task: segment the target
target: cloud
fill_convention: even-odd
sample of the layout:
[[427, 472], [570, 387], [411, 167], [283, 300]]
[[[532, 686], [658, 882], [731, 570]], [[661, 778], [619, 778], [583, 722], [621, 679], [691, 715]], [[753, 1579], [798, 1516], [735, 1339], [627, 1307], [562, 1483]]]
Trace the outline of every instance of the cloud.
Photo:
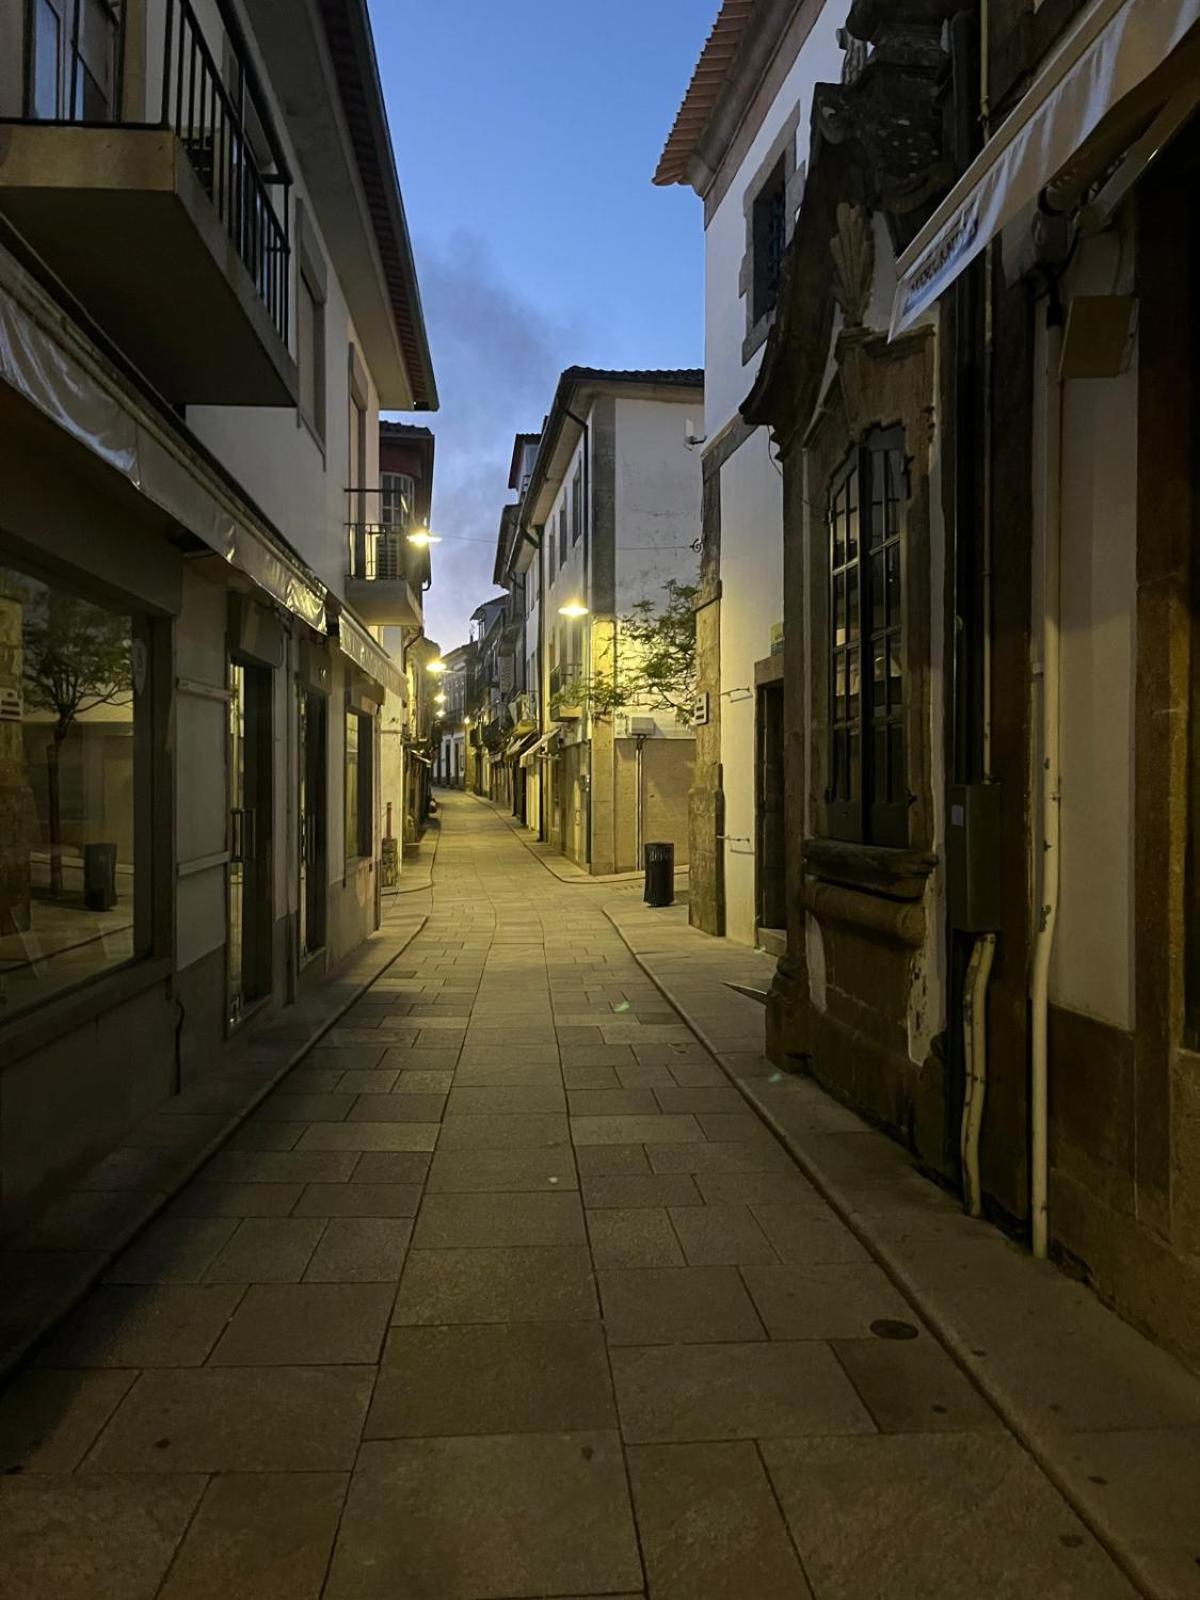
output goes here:
[[493, 592], [495, 541], [502, 506], [512, 498], [506, 482], [515, 432], [538, 430], [552, 398], [558, 375], [584, 342], [582, 318], [557, 323], [504, 279], [483, 237], [469, 231], [457, 231], [439, 244], [427, 241], [416, 250], [422, 295], [441, 404], [439, 413], [414, 419], [432, 427], [437, 439], [432, 527], [445, 540], [433, 550], [433, 584], [425, 598], [426, 632], [446, 650], [466, 639], [470, 613]]

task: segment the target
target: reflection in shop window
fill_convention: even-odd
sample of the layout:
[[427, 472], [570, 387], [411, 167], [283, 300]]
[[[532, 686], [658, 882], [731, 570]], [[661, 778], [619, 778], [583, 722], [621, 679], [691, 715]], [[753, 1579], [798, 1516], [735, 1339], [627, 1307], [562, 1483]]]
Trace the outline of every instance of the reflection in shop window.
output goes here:
[[130, 614], [110, 610], [8, 567], [0, 566], [0, 1020], [131, 960], [145, 948], [145, 932], [135, 914], [134, 887], [136, 839], [135, 728], [149, 709], [145, 688], [147, 653], [143, 625]]

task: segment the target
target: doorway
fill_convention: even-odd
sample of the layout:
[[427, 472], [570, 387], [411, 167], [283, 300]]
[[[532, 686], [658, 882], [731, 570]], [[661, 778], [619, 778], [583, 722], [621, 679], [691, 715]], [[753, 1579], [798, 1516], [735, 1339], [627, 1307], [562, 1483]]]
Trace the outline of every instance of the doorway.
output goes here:
[[786, 853], [784, 763], [784, 698], [782, 680], [761, 685], [757, 693], [756, 725], [756, 918], [758, 929], [783, 933], [786, 929]]
[[300, 878], [300, 954], [302, 964], [324, 948], [326, 941], [327, 825], [327, 703], [324, 694], [301, 688], [298, 709], [300, 735], [299, 766]]
[[232, 1030], [271, 990], [272, 957], [271, 942], [272, 747], [271, 697], [273, 674], [269, 668], [231, 661], [229, 673], [229, 829], [227, 973], [228, 1024]]

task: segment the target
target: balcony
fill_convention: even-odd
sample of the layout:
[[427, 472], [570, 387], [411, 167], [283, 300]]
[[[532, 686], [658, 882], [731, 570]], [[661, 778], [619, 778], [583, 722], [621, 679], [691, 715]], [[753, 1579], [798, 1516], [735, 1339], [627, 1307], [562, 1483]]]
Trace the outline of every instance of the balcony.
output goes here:
[[392, 525], [358, 522], [349, 524], [346, 599], [366, 624], [374, 626], [420, 626], [423, 620], [423, 607], [420, 587], [414, 587], [407, 541], [403, 532]]
[[580, 669], [576, 666], [568, 664], [552, 668], [549, 675], [550, 710], [552, 719], [558, 721], [577, 720], [581, 717], [584, 692], [580, 677]]
[[535, 730], [539, 727], [538, 698], [535, 691], [521, 691], [509, 701], [509, 708], [515, 730], [519, 734], [526, 734]]
[[39, 82], [26, 117], [8, 120], [0, 131], [0, 213], [10, 220], [99, 326], [172, 403], [290, 407], [296, 401], [297, 375], [288, 347], [290, 262], [288, 226], [290, 176], [237, 28], [229, 26], [220, 45], [210, 42], [189, 0], [160, 0], [163, 44], [151, 67], [143, 120], [122, 117], [125, 10], [105, 10], [107, 37], [69, 44], [59, 66], [57, 95]]

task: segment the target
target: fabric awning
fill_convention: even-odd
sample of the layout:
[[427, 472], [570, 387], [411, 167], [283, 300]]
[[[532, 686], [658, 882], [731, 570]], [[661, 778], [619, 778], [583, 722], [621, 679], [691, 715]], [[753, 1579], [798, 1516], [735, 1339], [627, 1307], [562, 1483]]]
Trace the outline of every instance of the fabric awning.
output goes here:
[[364, 627], [343, 609], [337, 620], [337, 641], [342, 653], [356, 665], [371, 679], [393, 695], [403, 698], [405, 689], [405, 679], [392, 658]]
[[407, 747], [407, 754], [412, 758], [428, 767], [432, 767], [433, 763], [430, 757], [411, 747]]
[[527, 744], [536, 737], [536, 730], [516, 733], [505, 748], [504, 755], [505, 759], [511, 759], [518, 755]]
[[893, 337], [907, 329], [957, 278], [976, 255], [1071, 162], [1113, 109], [1162, 67], [1200, 18], [1200, 0], [1095, 0], [1036, 76], [1032, 85], [899, 260], [891, 329]]
[[522, 768], [530, 766], [539, 755], [548, 753], [547, 747], [558, 738], [558, 729], [543, 734], [520, 755], [520, 764]]

